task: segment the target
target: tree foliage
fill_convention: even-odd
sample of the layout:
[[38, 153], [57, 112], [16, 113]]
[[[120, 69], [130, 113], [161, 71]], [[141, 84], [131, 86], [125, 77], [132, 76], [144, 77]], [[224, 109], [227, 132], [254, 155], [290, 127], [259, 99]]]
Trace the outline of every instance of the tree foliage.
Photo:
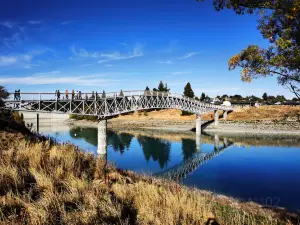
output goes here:
[[202, 92], [200, 99], [200, 101], [204, 101], [206, 96], [205, 93]]
[[161, 81], [160, 81], [157, 89], [155, 88], [154, 87], [153, 91], [168, 92], [171, 90], [167, 87], [167, 82], [164, 86], [164, 83]]
[[4, 104], [3, 99], [7, 99], [9, 95], [7, 91], [4, 87], [0, 85], [0, 107], [4, 106]]
[[194, 97], [194, 93], [191, 87], [191, 84], [188, 82], [184, 88], [184, 92], [183, 93], [185, 97], [195, 98]]
[[229, 61], [229, 71], [241, 67], [241, 79], [246, 82], [249, 82], [253, 79], [263, 77], [276, 75], [278, 79], [278, 83], [287, 88], [296, 95], [296, 97], [300, 98], [300, 0], [249, 0], [245, 1], [231, 0], [213, 0], [213, 4], [216, 10], [218, 11], [226, 8], [234, 10], [237, 14], [242, 15], [246, 13], [258, 13], [260, 16], [258, 20], [258, 28], [264, 38], [269, 40], [270, 44], [268, 48], [264, 49], [256, 45], [250, 45], [239, 53], [233, 56]]

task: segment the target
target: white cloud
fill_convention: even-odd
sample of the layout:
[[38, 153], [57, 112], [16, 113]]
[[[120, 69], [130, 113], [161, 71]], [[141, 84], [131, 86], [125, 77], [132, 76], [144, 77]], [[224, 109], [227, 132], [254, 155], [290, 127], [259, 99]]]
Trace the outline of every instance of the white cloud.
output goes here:
[[105, 67], [112, 67], [114, 65], [108, 64], [106, 64]]
[[5, 22], [0, 22], [0, 25], [4, 26], [11, 29], [11, 28], [15, 28], [13, 27], [17, 24], [16, 23], [9, 21], [3, 21]]
[[78, 85], [87, 85], [91, 86], [104, 85], [112, 85], [117, 84], [121, 81], [119, 80], [113, 80], [100, 78], [104, 75], [99, 74], [101, 75], [94, 74], [96, 75], [82, 76], [73, 76], [65, 75], [67, 76], [59, 75], [55, 75], [60, 73], [60, 71], [50, 71], [52, 72], [44, 73], [39, 73], [24, 77], [4, 77], [0, 78], [0, 83], [3, 84], [12, 84], [33, 85], [59, 84]]
[[71, 23], [71, 21], [65, 21], [61, 22], [61, 25], [67, 25]]
[[9, 66], [15, 64], [17, 62], [17, 58], [16, 57], [4, 56], [0, 56], [0, 66]]
[[164, 60], [166, 61], [162, 60], [158, 60], [160, 61], [156, 61], [156, 63], [165, 64], [172, 64], [174, 63], [170, 60]]
[[29, 69], [33, 66], [39, 66], [36, 64], [32, 64], [32, 60], [37, 56], [42, 54], [46, 52], [46, 50], [35, 50], [37, 51], [32, 51], [25, 54], [20, 54], [5, 56], [0, 56], [0, 66], [4, 67], [8, 67], [11, 66], [24, 68]]
[[102, 53], [94, 52], [88, 52], [86, 49], [82, 48], [78, 48], [78, 50], [75, 46], [71, 46], [70, 49], [73, 54], [76, 57], [70, 57], [69, 59], [89, 58], [99, 58], [98, 63], [104, 63], [104, 62], [120, 60], [129, 59], [143, 56], [142, 47], [142, 45], [137, 44], [133, 49], [133, 51], [126, 54], [122, 54], [119, 52]]
[[173, 75], [178, 75], [185, 74], [189, 74], [192, 72], [184, 71], [179, 72], [181, 71], [177, 72], [172, 72]]
[[188, 53], [181, 57], [177, 58], [178, 59], [186, 59], [199, 54], [201, 52], [192, 52]]
[[28, 24], [34, 25], [41, 24], [44, 22], [41, 20], [30, 20], [29, 19]]

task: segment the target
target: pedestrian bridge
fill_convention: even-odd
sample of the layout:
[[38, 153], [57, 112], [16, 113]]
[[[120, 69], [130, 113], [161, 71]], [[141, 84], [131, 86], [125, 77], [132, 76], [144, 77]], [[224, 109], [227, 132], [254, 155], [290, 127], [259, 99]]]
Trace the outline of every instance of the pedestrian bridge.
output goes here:
[[212, 111], [221, 110], [226, 111], [233, 111], [232, 107], [206, 103], [190, 98], [186, 97], [181, 94], [175, 94], [168, 92], [142, 91], [125, 91], [121, 93], [113, 92], [104, 94], [102, 93], [82, 93], [73, 95], [69, 93], [68, 96], [62, 94], [58, 97], [55, 93], [20, 93], [19, 97], [15, 98], [14, 93], [10, 93], [9, 98], [5, 100], [5, 106], [14, 110], [24, 111], [47, 112], [51, 112], [68, 114], [97, 116], [100, 119], [110, 118], [118, 115], [140, 110], [155, 109], [178, 109], [199, 115]]
[[[18, 111], [46, 112], [51, 113], [82, 115], [97, 116], [99, 120], [98, 127], [98, 154], [106, 154], [106, 137], [107, 119], [123, 114], [140, 110], [157, 109], [177, 109], [196, 114], [196, 135], [201, 135], [201, 119], [200, 115], [209, 112], [214, 112], [215, 125], [218, 125], [219, 111], [222, 110], [224, 119], [227, 119], [227, 113], [234, 110], [234, 108], [230, 106], [216, 105], [203, 102], [190, 98], [186, 97], [181, 94], [176, 94], [168, 92], [142, 91], [123, 91], [125, 92], [98, 93], [83, 93], [65, 94], [47, 93], [9, 93], [9, 97], [5, 101], [5, 108]], [[37, 115], [37, 125], [39, 124]]]

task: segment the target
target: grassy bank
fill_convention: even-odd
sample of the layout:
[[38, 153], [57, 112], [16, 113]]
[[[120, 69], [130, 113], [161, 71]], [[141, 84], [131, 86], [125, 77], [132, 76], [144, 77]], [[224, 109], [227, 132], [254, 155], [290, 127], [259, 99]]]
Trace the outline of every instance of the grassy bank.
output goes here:
[[0, 127], [0, 221], [4, 224], [212, 224], [213, 220], [217, 224], [297, 224], [297, 215], [290, 214], [282, 210], [275, 211], [263, 208], [253, 203], [239, 203], [231, 199], [213, 195], [209, 193], [194, 189], [190, 189], [176, 184], [149, 177], [143, 177], [128, 171], [123, 171], [105, 163], [103, 159], [94, 157], [93, 155], [81, 152], [77, 147], [69, 144], [58, 144], [45, 138], [25, 132], [19, 133], [19, 127], [12, 125], [21, 123], [12, 122]]

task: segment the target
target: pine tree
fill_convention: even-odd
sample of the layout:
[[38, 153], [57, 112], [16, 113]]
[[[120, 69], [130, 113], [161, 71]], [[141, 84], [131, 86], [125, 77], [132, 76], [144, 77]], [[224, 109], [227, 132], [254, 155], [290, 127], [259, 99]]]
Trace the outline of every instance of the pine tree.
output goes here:
[[124, 97], [124, 92], [123, 94], [122, 88], [119, 95], [120, 97]]
[[[185, 97], [195, 98], [194, 97], [194, 93], [189, 82], [188, 82], [184, 88], [184, 92], [183, 93]], [[190, 115], [193, 113], [185, 112], [187, 111], [182, 111], [182, 114], [181, 115]]]
[[268, 96], [267, 93], [264, 93], [262, 96], [263, 100], [267, 101], [268, 100]]
[[104, 90], [103, 89], [102, 98], [106, 98], [106, 95]]
[[162, 81], [161, 80], [158, 86], [158, 91], [163, 92], [165, 91], [165, 89], [164, 85]]
[[185, 97], [195, 98], [194, 97], [194, 93], [189, 82], [188, 82], [184, 88], [184, 92], [183, 93]]
[[205, 97], [205, 93], [202, 92], [200, 99], [200, 101], [204, 101], [206, 96]]

